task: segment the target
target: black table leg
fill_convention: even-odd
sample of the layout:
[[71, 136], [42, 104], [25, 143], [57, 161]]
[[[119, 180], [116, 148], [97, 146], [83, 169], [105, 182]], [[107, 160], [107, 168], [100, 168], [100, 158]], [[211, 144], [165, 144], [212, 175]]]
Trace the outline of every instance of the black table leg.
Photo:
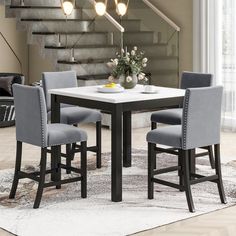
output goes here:
[[132, 160], [131, 156], [132, 148], [132, 130], [131, 115], [132, 115], [130, 111], [128, 111], [123, 113], [123, 166], [126, 167], [131, 167], [132, 165]]
[[[58, 166], [59, 154], [60, 156], [59, 152], [58, 147], [52, 147], [51, 150], [51, 169], [53, 170], [51, 175], [51, 179], [52, 181], [56, 181], [58, 179], [58, 175], [56, 170]], [[51, 123], [60, 123], [60, 103], [58, 103], [56, 99], [56, 95], [51, 95]]]
[[112, 188], [111, 198], [113, 202], [117, 202], [122, 201], [122, 105], [118, 104], [114, 104], [114, 108], [111, 115], [112, 115], [112, 138], [111, 136], [112, 142], [112, 148], [111, 146], [112, 152], [111, 162], [112, 180], [112, 184], [111, 188]]

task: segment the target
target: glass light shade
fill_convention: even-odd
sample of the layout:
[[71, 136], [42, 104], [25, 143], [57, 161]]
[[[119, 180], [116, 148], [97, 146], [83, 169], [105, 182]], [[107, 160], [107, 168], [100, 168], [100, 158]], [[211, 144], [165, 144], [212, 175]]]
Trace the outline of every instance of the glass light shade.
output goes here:
[[116, 10], [119, 15], [124, 16], [126, 14], [127, 10], [127, 5], [126, 4], [121, 2], [122, 3], [117, 3], [117, 7]]
[[95, 4], [95, 8], [96, 12], [99, 16], [103, 16], [105, 14], [106, 10], [106, 4], [103, 2], [96, 2]]
[[65, 14], [65, 15], [69, 16], [72, 12], [74, 8], [73, 2], [69, 0], [65, 0], [64, 2], [63, 0], [62, 6], [63, 10]]

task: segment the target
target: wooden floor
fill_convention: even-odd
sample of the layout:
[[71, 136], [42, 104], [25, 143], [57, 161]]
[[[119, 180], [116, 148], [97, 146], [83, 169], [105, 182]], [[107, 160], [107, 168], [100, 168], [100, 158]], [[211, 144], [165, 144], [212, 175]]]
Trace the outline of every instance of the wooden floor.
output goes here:
[[143, 232], [135, 234], [135, 236], [157, 236], [155, 235], [162, 236], [236, 236], [236, 206], [233, 207], [231, 207], [211, 213], [200, 216], [195, 217], [157, 228]]
[[[235, 207], [231, 207], [211, 213], [185, 220], [143, 232], [135, 234], [135, 236], [206, 236], [236, 236], [236, 205]], [[0, 169], [13, 168], [15, 159], [15, 132], [14, 128], [8, 128], [6, 129], [0, 129], [0, 140], [4, 140], [4, 142], [0, 142]], [[225, 163], [229, 161], [236, 160], [236, 133], [222, 133], [222, 161]], [[132, 132], [134, 137], [133, 144], [133, 148], [142, 148], [146, 149], [145, 135], [150, 128], [145, 128], [143, 129], [136, 129]], [[32, 156], [39, 156], [39, 150], [28, 145], [25, 146], [24, 153], [24, 157], [23, 164], [34, 163], [37, 159], [32, 160]], [[110, 131], [104, 128], [103, 133], [103, 152], [110, 151]], [[89, 143], [94, 143], [95, 134], [94, 133], [94, 127], [81, 127], [86, 129], [89, 139]], [[0, 236], [8, 236], [13, 235], [1, 229], [0, 230]]]

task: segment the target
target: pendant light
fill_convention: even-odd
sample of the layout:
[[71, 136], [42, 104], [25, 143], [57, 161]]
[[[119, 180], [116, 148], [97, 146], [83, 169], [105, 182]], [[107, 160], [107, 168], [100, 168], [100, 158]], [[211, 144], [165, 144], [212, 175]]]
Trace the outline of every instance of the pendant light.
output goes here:
[[127, 12], [128, 7], [129, 3], [129, 0], [115, 0], [116, 6], [116, 10], [117, 14], [121, 16], [121, 17], [125, 15]]
[[61, 3], [64, 14], [67, 16], [71, 15], [72, 12], [74, 8], [74, 0], [62, 0]]
[[97, 14], [97, 15], [102, 16], [106, 13], [107, 5], [107, 0], [96, 0], [95, 3], [95, 10]]

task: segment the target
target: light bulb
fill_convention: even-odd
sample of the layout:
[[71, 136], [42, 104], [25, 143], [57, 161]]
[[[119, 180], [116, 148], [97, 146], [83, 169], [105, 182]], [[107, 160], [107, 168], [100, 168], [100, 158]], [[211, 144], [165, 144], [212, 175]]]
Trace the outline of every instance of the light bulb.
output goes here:
[[64, 1], [63, 4], [63, 10], [66, 16], [67, 14], [67, 16], [70, 15], [72, 12], [74, 7], [72, 2], [70, 1]]
[[101, 2], [97, 2], [95, 5], [95, 8], [96, 12], [99, 16], [103, 16], [104, 15], [106, 11], [106, 7], [105, 3]]
[[117, 13], [122, 16], [124, 16], [125, 15], [127, 11], [127, 7], [125, 3], [118, 3], [117, 6]]

